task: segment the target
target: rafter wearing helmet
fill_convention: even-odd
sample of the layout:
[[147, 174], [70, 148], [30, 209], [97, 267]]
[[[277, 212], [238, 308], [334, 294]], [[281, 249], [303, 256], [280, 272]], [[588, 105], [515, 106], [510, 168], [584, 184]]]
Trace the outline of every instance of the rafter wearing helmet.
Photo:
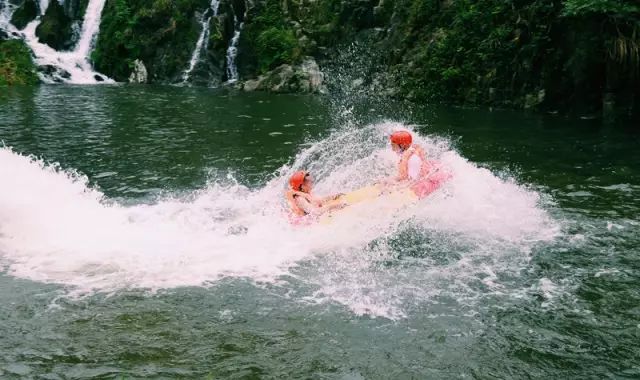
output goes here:
[[289, 179], [289, 187], [285, 193], [285, 197], [290, 208], [292, 214], [300, 217], [309, 215], [318, 216], [326, 212], [336, 209], [344, 207], [344, 204], [326, 204], [331, 200], [336, 200], [343, 194], [337, 194], [322, 198], [317, 198], [312, 195], [313, 179], [311, 175], [305, 171], [296, 171]]
[[403, 130], [393, 132], [390, 136], [390, 141], [393, 151], [399, 154], [400, 158], [397, 175], [391, 180], [386, 180], [386, 185], [408, 182], [413, 191], [421, 198], [433, 192], [451, 177], [450, 173], [442, 169], [441, 165], [437, 161], [427, 160], [425, 150], [419, 145], [413, 143], [413, 138], [410, 132]]

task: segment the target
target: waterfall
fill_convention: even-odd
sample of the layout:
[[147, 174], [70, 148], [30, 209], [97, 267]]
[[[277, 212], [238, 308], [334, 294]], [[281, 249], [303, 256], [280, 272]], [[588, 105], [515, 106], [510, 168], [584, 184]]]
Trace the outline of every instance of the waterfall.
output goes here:
[[235, 83], [238, 79], [238, 72], [237, 68], [236, 59], [238, 51], [238, 45], [240, 37], [241, 32], [244, 25], [244, 18], [246, 18], [247, 12], [246, 10], [242, 21], [240, 23], [234, 14], [234, 34], [231, 40], [231, 42], [227, 50], [227, 83]]
[[48, 7], [50, 2], [50, 0], [39, 0], [39, 6], [40, 14], [43, 15]]
[[0, 0], [0, 31], [4, 31], [10, 35], [16, 32], [16, 28], [11, 24], [11, 18], [16, 7], [7, 0]]
[[105, 4], [105, 0], [100, 0], [96, 1], [90, 1], [87, 7], [82, 26], [82, 30], [80, 39], [74, 51], [78, 56], [86, 58], [88, 60], [91, 48], [95, 42], [100, 26], [101, 15]]
[[217, 16], [218, 12], [219, 4], [220, 0], [212, 0], [209, 9], [204, 11], [201, 18], [201, 22], [202, 30], [197, 41], [194, 51], [191, 58], [189, 68], [184, 72], [182, 77], [183, 83], [186, 83], [199, 60], [203, 50], [205, 46], [205, 42], [208, 38], [210, 32], [209, 25], [211, 18]]
[[49, 0], [39, 0], [41, 16], [27, 25], [23, 32], [25, 41], [33, 51], [36, 65], [40, 66], [45, 68], [46, 73], [39, 72], [40, 78], [47, 83], [64, 82], [78, 84], [88, 84], [101, 82], [112, 83], [115, 82], [107, 77], [94, 71], [90, 62], [90, 52], [99, 31], [101, 15], [106, 0], [89, 0], [82, 25], [81, 36], [73, 51], [65, 52], [59, 52], [47, 45], [39, 42], [35, 32], [49, 4]]

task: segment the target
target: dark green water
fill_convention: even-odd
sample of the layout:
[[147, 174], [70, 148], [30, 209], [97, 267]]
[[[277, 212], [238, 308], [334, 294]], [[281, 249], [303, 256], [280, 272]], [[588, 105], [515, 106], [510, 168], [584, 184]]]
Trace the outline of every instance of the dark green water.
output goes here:
[[[0, 150], [0, 264], [0, 379], [76, 379], [307, 378], [314, 379], [587, 378], [640, 378], [640, 167], [640, 132], [631, 126], [601, 127], [598, 122], [513, 113], [369, 103], [355, 107], [348, 119], [368, 142], [363, 144], [339, 137], [346, 127], [336, 116], [341, 109], [320, 98], [234, 94], [206, 90], [166, 87], [99, 87], [45, 86], [7, 89], [0, 94], [0, 139], [13, 150]], [[458, 177], [445, 196], [435, 197], [422, 213], [381, 233], [327, 248], [304, 234], [280, 228], [269, 204], [279, 202], [282, 165], [317, 168], [324, 189], [365, 181], [375, 174], [357, 166], [337, 166], [332, 159], [351, 155], [366, 159], [369, 144], [384, 147], [384, 136], [373, 127], [386, 120], [414, 124], [432, 150], [440, 142], [453, 147], [450, 160]], [[225, 233], [230, 212], [248, 228], [246, 234]], [[22, 157], [31, 154], [61, 167], [56, 173]], [[88, 185], [69, 178], [72, 171], [87, 177]], [[88, 193], [91, 188], [101, 191], [97, 201]], [[347, 180], [364, 171], [363, 178]]]

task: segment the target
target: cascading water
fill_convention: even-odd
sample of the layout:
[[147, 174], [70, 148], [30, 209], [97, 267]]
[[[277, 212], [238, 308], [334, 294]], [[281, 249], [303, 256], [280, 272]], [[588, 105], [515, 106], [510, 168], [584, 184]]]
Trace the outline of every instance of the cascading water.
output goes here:
[[107, 77], [94, 71], [90, 62], [90, 52], [99, 31], [101, 16], [106, 0], [89, 0], [83, 22], [79, 41], [73, 51], [65, 52], [60, 52], [39, 41], [36, 35], [36, 29], [40, 23], [41, 19], [49, 4], [49, 0], [40, 0], [40, 17], [28, 24], [23, 31], [25, 41], [33, 51], [35, 58], [35, 63], [39, 66], [48, 68], [46, 73], [39, 73], [41, 79], [47, 83], [63, 82], [76, 84], [113, 83], [114, 81]]
[[0, 31], [4, 31], [9, 35], [13, 35], [13, 33], [17, 32], [16, 28], [11, 24], [11, 18], [16, 7], [8, 1], [2, 0], [0, 3]]
[[184, 72], [182, 77], [183, 83], [187, 82], [192, 72], [196, 66], [202, 54], [202, 52], [205, 47], [205, 42], [208, 38], [210, 31], [209, 26], [210, 20], [218, 15], [219, 4], [220, 0], [212, 0], [209, 9], [202, 13], [201, 22], [202, 30], [198, 39], [192, 56], [190, 62], [189, 68]]
[[228, 83], [235, 83], [239, 78], [236, 60], [237, 55], [238, 51], [238, 45], [240, 37], [244, 24], [244, 20], [247, 14], [248, 9], [245, 11], [242, 22], [241, 20], [240, 22], [234, 14], [234, 34], [227, 50], [227, 79]]

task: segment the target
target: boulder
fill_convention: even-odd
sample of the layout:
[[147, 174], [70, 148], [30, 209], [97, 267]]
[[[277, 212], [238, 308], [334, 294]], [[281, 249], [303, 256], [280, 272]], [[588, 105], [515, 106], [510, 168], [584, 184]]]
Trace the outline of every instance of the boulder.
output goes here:
[[20, 30], [24, 29], [28, 23], [32, 21], [37, 17], [39, 13], [38, 4], [36, 4], [35, 0], [25, 0], [20, 7], [18, 7], [12, 15], [11, 22], [14, 26]]
[[144, 64], [141, 60], [137, 59], [134, 62], [134, 67], [128, 79], [130, 83], [147, 83], [148, 79], [148, 73], [146, 68]]
[[325, 93], [324, 76], [315, 60], [310, 57], [306, 57], [301, 64], [295, 66], [284, 64], [262, 75], [255, 79], [245, 81], [242, 87], [244, 91], [264, 91], [278, 93]]
[[544, 89], [540, 89], [536, 94], [527, 94], [525, 98], [524, 107], [526, 109], [534, 109], [541, 105], [544, 102], [546, 94]]

